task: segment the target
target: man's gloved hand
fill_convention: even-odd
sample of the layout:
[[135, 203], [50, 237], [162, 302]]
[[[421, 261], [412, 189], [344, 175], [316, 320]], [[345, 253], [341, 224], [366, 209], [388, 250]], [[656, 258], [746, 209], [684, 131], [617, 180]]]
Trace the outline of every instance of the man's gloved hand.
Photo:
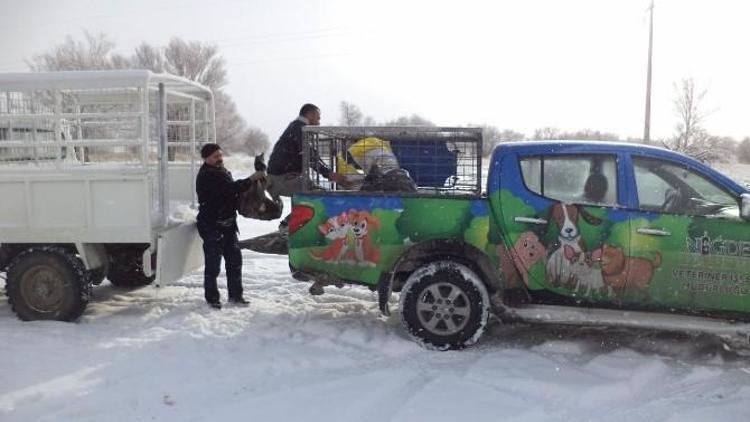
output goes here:
[[261, 179], [265, 179], [266, 178], [266, 174], [265, 170], [260, 170], [258, 171], [257, 171], [248, 177], [248, 179], [252, 181], [256, 181]]

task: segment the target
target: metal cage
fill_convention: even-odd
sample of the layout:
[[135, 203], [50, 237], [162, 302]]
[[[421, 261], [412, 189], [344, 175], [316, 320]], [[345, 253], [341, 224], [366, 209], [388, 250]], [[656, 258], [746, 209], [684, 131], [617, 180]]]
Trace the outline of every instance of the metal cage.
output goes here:
[[[426, 127], [364, 127], [304, 126], [303, 131], [303, 173], [307, 174], [309, 183], [308, 190], [320, 189], [356, 191], [362, 189], [368, 175], [373, 172], [386, 173], [394, 169], [402, 169], [407, 171], [419, 194], [450, 195], [479, 195], [482, 189], [482, 128]], [[320, 175], [318, 162], [345, 177], [340, 183], [329, 182]]]
[[170, 225], [170, 202], [195, 203], [195, 175], [199, 166], [198, 146], [205, 142], [215, 142], [214, 105], [212, 92], [206, 87], [180, 77], [141, 70], [0, 73], [0, 191], [5, 205], [0, 206], [0, 242], [12, 239], [20, 241], [48, 241], [62, 232], [45, 229], [51, 224], [73, 230], [68, 232], [87, 241], [140, 241], [152, 238], [152, 229]]

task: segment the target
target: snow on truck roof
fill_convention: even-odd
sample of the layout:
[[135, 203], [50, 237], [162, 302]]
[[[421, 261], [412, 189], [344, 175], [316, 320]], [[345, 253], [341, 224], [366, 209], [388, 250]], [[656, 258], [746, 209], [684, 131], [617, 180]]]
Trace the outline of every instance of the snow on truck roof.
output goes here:
[[51, 89], [70, 90], [105, 89], [156, 86], [162, 82], [168, 90], [177, 91], [208, 100], [212, 100], [213, 96], [210, 89], [200, 84], [184, 78], [164, 73], [154, 73], [148, 70], [100, 70], [98, 71], [68, 71], [0, 73], [0, 91], [27, 91]]

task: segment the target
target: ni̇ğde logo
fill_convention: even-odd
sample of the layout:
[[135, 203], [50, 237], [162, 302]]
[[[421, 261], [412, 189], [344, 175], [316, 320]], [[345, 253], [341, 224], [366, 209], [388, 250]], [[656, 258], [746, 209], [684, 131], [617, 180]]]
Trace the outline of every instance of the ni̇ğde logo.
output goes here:
[[687, 251], [692, 254], [698, 254], [703, 256], [714, 255], [746, 257], [750, 257], [750, 241], [744, 241], [724, 239], [720, 236], [713, 239], [706, 232], [701, 236], [691, 237], [686, 238], [686, 243]]

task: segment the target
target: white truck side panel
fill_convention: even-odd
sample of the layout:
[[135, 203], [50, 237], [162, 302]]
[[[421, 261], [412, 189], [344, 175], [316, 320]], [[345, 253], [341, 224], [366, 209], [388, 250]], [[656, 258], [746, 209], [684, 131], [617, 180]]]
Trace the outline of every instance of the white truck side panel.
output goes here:
[[[29, 223], [28, 218], [29, 210], [27, 206], [25, 190], [26, 190], [25, 182], [19, 181], [17, 182], [4, 182], [0, 183], [0, 198], [4, 198], [0, 202], [0, 233], [2, 233], [2, 229], [7, 228], [23, 228], [28, 227]], [[0, 234], [0, 243], [2, 239]]]
[[83, 243], [151, 242], [150, 209], [150, 185], [146, 175], [107, 175], [97, 174], [95, 178], [80, 175], [48, 175], [28, 180], [0, 180], [0, 236], [0, 243], [69, 243], [73, 240]]
[[177, 201], [185, 203], [192, 204], [195, 194], [195, 177], [190, 166], [186, 165], [185, 166], [171, 165], [168, 170], [169, 175], [168, 180], [169, 184], [168, 189], [170, 201]]
[[86, 182], [78, 180], [72, 181], [49, 180], [41, 182], [30, 182], [28, 194], [31, 202], [31, 228], [41, 230], [68, 228], [73, 229], [78, 229], [87, 227], [86, 209], [88, 204], [86, 192]]

